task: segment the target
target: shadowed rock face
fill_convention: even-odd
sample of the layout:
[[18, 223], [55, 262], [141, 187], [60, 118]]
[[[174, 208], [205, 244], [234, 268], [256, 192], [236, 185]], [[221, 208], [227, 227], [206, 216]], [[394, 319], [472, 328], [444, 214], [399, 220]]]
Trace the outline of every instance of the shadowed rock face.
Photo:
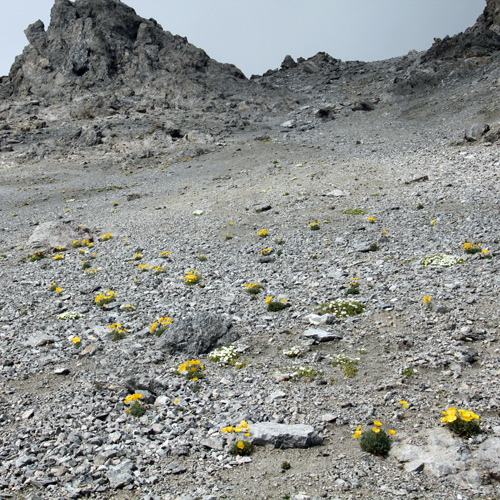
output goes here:
[[487, 0], [487, 6], [486, 10], [487, 14], [486, 13], [488, 20], [493, 24], [497, 24], [495, 25], [500, 26], [500, 0]]
[[487, 5], [475, 25], [464, 32], [452, 37], [446, 37], [442, 40], [438, 39], [426, 53], [423, 58], [423, 62], [439, 59], [457, 59], [475, 57], [483, 57], [488, 55], [495, 51], [500, 50], [500, 0], [486, 0]]
[[15, 61], [9, 74], [13, 94], [19, 96], [32, 94], [51, 97], [61, 96], [63, 87], [71, 92], [105, 87], [114, 84], [131, 88], [135, 91], [148, 85], [169, 92], [180, 92], [186, 94], [199, 94], [203, 89], [212, 90], [223, 87], [227, 83], [247, 84], [243, 74], [234, 66], [216, 62], [203, 51], [188, 43], [186, 39], [166, 31], [153, 19], [147, 20], [137, 15], [134, 10], [118, 0], [78, 0], [72, 3], [68, 0], [56, 0], [51, 12], [51, 21], [47, 30], [42, 22], [38, 21], [28, 27], [25, 31], [29, 44]]

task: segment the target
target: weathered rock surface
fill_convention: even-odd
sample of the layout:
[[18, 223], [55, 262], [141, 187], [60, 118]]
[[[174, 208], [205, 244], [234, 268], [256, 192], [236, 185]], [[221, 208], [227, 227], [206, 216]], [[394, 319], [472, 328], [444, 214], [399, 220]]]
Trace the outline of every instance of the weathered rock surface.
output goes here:
[[[78, 0], [73, 3], [68, 0], [56, 0], [51, 13], [51, 22], [47, 30], [42, 22], [38, 21], [28, 27], [25, 32], [29, 42], [22, 55], [17, 58], [10, 71], [10, 81], [14, 95], [21, 97], [29, 93], [52, 100], [58, 99], [61, 94], [71, 95], [97, 89], [104, 89], [114, 84], [119, 85], [121, 95], [128, 90], [143, 92], [145, 87], [161, 92], [172, 103], [183, 93], [199, 93], [224, 83], [228, 87], [245, 84], [245, 77], [235, 66], [215, 62], [204, 51], [189, 44], [185, 38], [166, 32], [155, 20], [140, 18], [133, 9], [118, 0]], [[178, 90], [181, 80], [183, 91]]]
[[71, 248], [72, 243], [79, 238], [78, 233], [72, 229], [69, 225], [58, 222], [45, 222], [41, 224], [34, 230], [27, 243], [28, 248], [32, 251], [45, 252], [50, 252], [58, 248], [66, 249]]
[[159, 339], [157, 343], [157, 347], [162, 350], [172, 353], [183, 353], [194, 356], [195, 355], [206, 354], [218, 347], [235, 341], [239, 338], [239, 334], [232, 326], [231, 322], [215, 315], [207, 313], [201, 313], [181, 320], [168, 329]]
[[317, 434], [312, 426], [300, 424], [288, 425], [271, 422], [264, 422], [262, 423], [255, 423], [251, 425], [252, 441], [253, 443], [260, 446], [271, 445], [278, 449], [297, 448], [305, 448], [320, 445], [324, 440]]

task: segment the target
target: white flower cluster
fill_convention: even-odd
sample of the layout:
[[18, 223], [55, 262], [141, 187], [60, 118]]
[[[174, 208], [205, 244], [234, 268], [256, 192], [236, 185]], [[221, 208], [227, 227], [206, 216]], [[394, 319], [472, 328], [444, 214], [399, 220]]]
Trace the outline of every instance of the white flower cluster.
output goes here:
[[458, 264], [462, 264], [466, 261], [460, 257], [455, 255], [439, 254], [427, 256], [422, 259], [421, 264], [425, 266], [434, 266], [449, 267]]
[[349, 316], [353, 316], [362, 313], [364, 310], [365, 306], [354, 300], [348, 298], [344, 299], [338, 299], [334, 301], [322, 305], [319, 309], [321, 313], [328, 313], [332, 314], [338, 318], [344, 318]]
[[236, 350], [234, 346], [231, 345], [222, 347], [216, 349], [209, 354], [209, 360], [218, 363], [222, 365], [231, 365], [235, 363], [239, 356], [239, 354]]
[[67, 311], [57, 316], [57, 319], [62, 320], [74, 320], [79, 319], [84, 317], [84, 315], [75, 311]]
[[342, 354], [338, 354], [335, 361], [332, 363], [335, 365], [342, 365], [340, 366], [347, 364], [356, 364], [359, 360], [359, 358], [350, 358]]
[[304, 352], [304, 350], [299, 346], [294, 346], [284, 351], [283, 354], [287, 357], [291, 358], [295, 358], [303, 356]]

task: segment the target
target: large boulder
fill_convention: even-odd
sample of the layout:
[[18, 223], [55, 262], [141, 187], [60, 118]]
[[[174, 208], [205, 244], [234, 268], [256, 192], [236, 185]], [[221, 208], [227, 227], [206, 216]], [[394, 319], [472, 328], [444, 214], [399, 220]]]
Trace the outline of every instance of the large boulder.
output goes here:
[[191, 356], [195, 356], [208, 353], [214, 349], [225, 344], [231, 343], [238, 339], [239, 335], [232, 327], [231, 322], [217, 315], [209, 313], [200, 313], [195, 315], [181, 320], [173, 324], [159, 339], [157, 345], [159, 349], [166, 351], [171, 354], [178, 353], [183, 353]]
[[55, 222], [46, 222], [39, 225], [34, 231], [28, 240], [27, 246], [30, 251], [44, 253], [51, 252], [58, 248], [69, 249], [74, 241], [81, 238], [78, 234], [66, 224], [53, 221]]

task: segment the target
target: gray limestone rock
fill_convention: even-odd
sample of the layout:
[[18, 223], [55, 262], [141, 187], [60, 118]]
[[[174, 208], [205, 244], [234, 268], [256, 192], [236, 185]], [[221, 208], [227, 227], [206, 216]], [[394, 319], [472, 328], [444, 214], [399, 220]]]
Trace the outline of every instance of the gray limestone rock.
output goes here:
[[497, 480], [500, 480], [500, 437], [491, 437], [484, 441], [480, 446], [475, 456], [476, 462], [480, 468], [486, 470], [491, 477]]
[[337, 334], [320, 329], [316, 328], [310, 328], [304, 332], [303, 336], [306, 338], [313, 339], [317, 342], [326, 342], [334, 340], [341, 340], [343, 336]]
[[490, 125], [483, 123], [475, 123], [466, 129], [464, 136], [468, 142], [473, 142], [479, 140], [484, 134], [490, 130]]
[[307, 448], [321, 444], [323, 440], [315, 431], [313, 427], [309, 425], [301, 424], [288, 425], [270, 422], [264, 422], [251, 425], [252, 442], [256, 445], [263, 446], [270, 444], [279, 449], [294, 448]]
[[54, 221], [40, 224], [34, 231], [30, 237], [27, 244], [30, 251], [49, 252], [54, 250], [59, 247], [66, 249], [70, 248], [72, 243], [77, 239], [79, 239], [79, 235], [66, 224]]
[[130, 460], [126, 460], [115, 466], [110, 467], [108, 471], [106, 472], [106, 476], [109, 481], [111, 488], [115, 489], [122, 488], [133, 482], [133, 477], [132, 472], [135, 468], [134, 463]]

